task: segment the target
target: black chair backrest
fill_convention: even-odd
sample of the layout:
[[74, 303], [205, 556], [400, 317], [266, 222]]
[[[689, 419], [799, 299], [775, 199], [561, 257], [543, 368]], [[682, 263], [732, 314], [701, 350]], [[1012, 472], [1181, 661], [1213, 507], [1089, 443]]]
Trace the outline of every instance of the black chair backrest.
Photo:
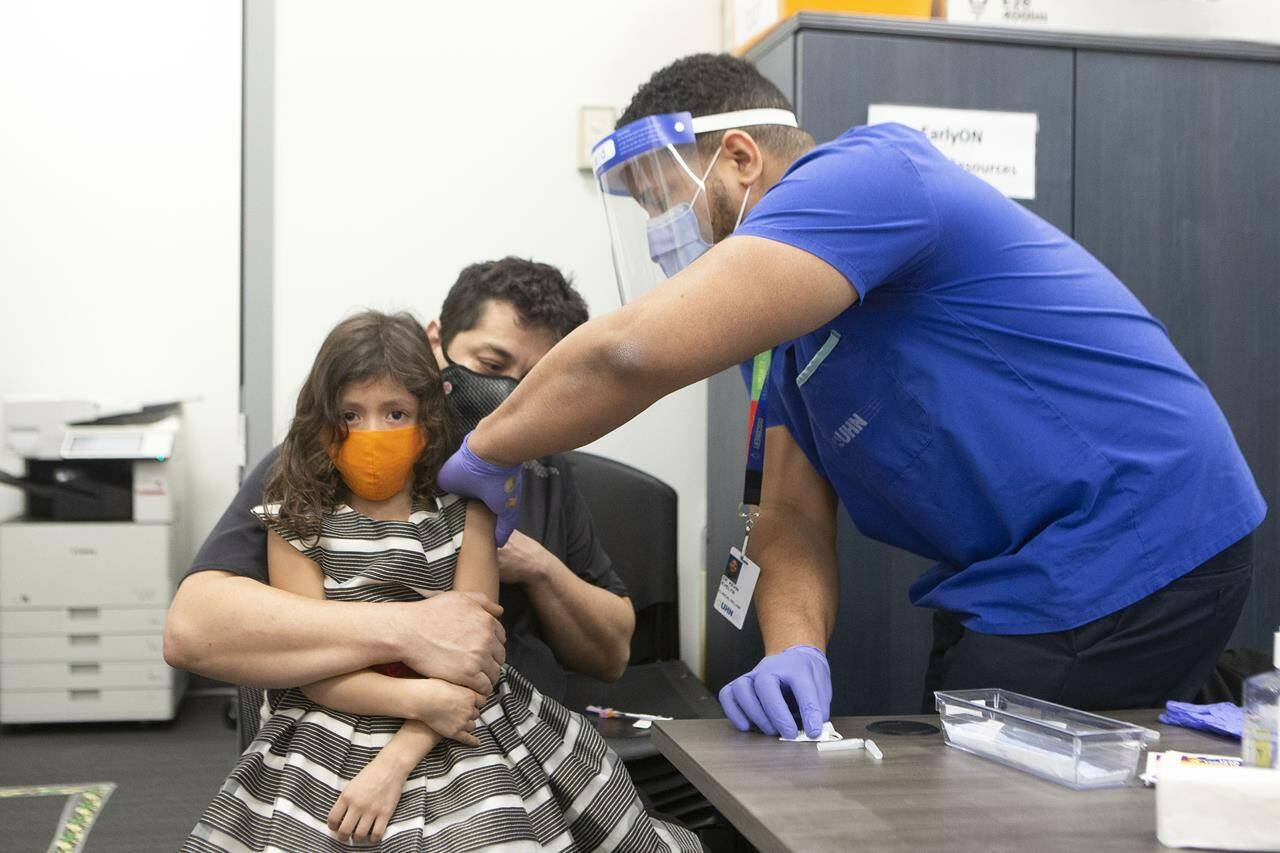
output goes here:
[[666, 483], [629, 465], [592, 454], [578, 451], [565, 454], [578, 488], [590, 512], [596, 533], [620, 578], [628, 588], [637, 616], [630, 663], [634, 665], [679, 657], [677, 549], [677, 493]]

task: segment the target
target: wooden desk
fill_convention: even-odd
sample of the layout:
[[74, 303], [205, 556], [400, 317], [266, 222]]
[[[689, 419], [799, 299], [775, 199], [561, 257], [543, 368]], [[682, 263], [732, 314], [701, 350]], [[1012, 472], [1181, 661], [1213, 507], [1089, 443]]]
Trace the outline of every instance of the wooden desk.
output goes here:
[[[724, 720], [680, 720], [655, 724], [653, 739], [660, 750], [759, 850], [799, 852], [869, 850], [1081, 851], [1165, 849], [1156, 841], [1154, 790], [1135, 787], [1079, 792], [945, 746], [941, 734], [919, 737], [872, 736], [885, 755], [879, 764], [863, 751], [819, 753], [812, 744], [784, 744], [758, 733], [739, 733]], [[1129, 711], [1109, 715], [1160, 730], [1162, 737], [1154, 749], [1238, 755], [1237, 742], [1156, 723], [1157, 711]], [[867, 737], [866, 724], [885, 717], [845, 717], [832, 720], [844, 737]], [[938, 724], [937, 717], [902, 717]]]

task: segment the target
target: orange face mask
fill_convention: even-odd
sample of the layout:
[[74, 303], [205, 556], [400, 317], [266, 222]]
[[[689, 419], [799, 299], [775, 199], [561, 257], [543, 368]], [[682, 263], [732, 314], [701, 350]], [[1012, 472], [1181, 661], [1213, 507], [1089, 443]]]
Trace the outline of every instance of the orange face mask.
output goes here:
[[419, 426], [385, 430], [351, 430], [342, 443], [330, 449], [330, 455], [348, 488], [359, 497], [371, 501], [384, 501], [398, 493], [412, 474], [412, 469], [426, 445], [426, 436]]

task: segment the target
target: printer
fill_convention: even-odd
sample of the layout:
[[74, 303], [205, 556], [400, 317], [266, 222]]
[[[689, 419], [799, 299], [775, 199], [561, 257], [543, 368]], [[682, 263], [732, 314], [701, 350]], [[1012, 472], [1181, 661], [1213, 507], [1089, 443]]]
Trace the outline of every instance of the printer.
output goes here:
[[85, 399], [7, 398], [0, 404], [5, 446], [24, 460], [24, 474], [0, 473], [0, 484], [23, 491], [24, 512], [0, 523], [0, 724], [43, 722], [173, 719], [186, 676], [163, 663], [163, 620], [182, 558], [181, 515], [185, 467], [181, 445], [181, 403], [110, 405]]

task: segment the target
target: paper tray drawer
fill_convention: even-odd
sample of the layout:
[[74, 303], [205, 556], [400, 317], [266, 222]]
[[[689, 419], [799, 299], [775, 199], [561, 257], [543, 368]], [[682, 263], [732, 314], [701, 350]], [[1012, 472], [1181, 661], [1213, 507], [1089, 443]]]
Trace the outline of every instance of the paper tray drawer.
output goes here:
[[0, 636], [0, 661], [7, 663], [36, 662], [88, 662], [129, 661], [149, 663], [163, 663], [163, 639], [160, 634], [133, 636], [87, 633], [52, 636]]
[[0, 525], [0, 563], [5, 569], [0, 581], [0, 607], [51, 608], [74, 606], [164, 606], [170, 597], [172, 585], [171, 526], [123, 523], [65, 523], [13, 522]]
[[172, 719], [179, 693], [174, 689], [125, 689], [113, 690], [85, 689], [50, 691], [16, 691], [0, 690], [0, 721], [7, 724], [20, 723], [138, 720], [163, 720]]
[[94, 633], [143, 634], [163, 631], [165, 608], [125, 608], [69, 607], [54, 609], [20, 609], [0, 610], [0, 635], [45, 635]]
[[60, 690], [78, 688], [96, 688], [103, 689], [168, 687], [175, 673], [164, 663], [109, 662], [73, 662], [0, 664], [0, 690]]

